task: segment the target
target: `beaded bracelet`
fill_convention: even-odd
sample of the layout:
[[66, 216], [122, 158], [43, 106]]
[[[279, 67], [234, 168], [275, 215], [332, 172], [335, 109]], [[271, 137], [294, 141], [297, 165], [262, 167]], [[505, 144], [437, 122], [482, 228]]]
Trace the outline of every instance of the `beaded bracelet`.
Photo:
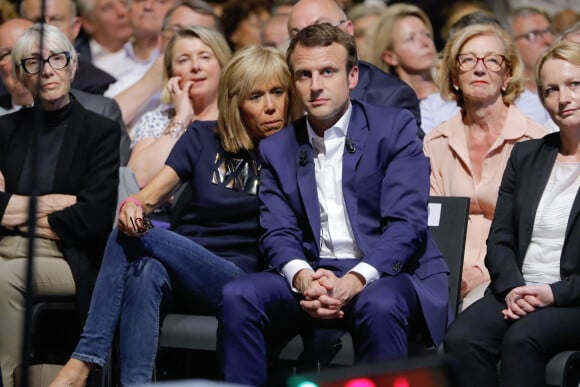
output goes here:
[[180, 120], [173, 120], [164, 131], [164, 134], [168, 134], [173, 139], [175, 139], [179, 137], [186, 129], [184, 122]]
[[127, 202], [131, 202], [141, 209], [143, 212], [143, 208], [141, 204], [138, 200], [133, 197], [126, 197], [121, 203], [119, 207], [119, 215]]

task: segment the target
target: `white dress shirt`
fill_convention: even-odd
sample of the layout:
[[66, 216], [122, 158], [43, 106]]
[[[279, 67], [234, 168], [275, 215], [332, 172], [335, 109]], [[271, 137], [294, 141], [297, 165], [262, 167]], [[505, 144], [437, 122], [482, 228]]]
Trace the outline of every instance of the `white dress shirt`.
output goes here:
[[562, 162], [556, 161], [537, 209], [530, 242], [523, 261], [522, 272], [527, 284], [536, 283], [543, 283], [550, 284], [560, 280], [560, 260], [566, 231], [571, 210], [580, 185], [580, 162]]
[[[316, 180], [321, 222], [320, 233], [320, 258], [337, 259], [363, 259], [363, 254], [355, 240], [344, 200], [342, 185], [342, 167], [348, 128], [352, 111], [352, 104], [335, 125], [324, 132], [324, 137], [320, 137], [316, 134], [307, 119], [307, 129], [314, 153], [315, 176]], [[287, 279], [291, 287], [295, 275], [302, 269], [311, 269], [310, 265], [303, 260], [297, 259], [289, 262], [282, 268], [282, 273]], [[365, 277], [365, 285], [379, 278], [379, 273], [375, 267], [361, 261], [350, 270]]]
[[125, 62], [126, 55], [124, 47], [114, 52], [110, 51], [106, 49], [96, 41], [93, 39], [88, 40], [91, 53], [91, 61], [93, 65], [111, 75], [116, 79], [118, 79], [126, 72], [128, 67]]
[[160, 54], [160, 49], [154, 49], [148, 58], [143, 60], [137, 57], [134, 50], [133, 42], [129, 41], [124, 46], [122, 50], [123, 56], [123, 63], [122, 67], [123, 71], [117, 76], [113, 75], [117, 80], [115, 83], [111, 84], [104, 94], [107, 97], [112, 98], [119, 94], [126, 89], [138, 81], [153, 64], [156, 59]]
[[[117, 81], [111, 84], [103, 95], [112, 99], [139, 81], [155, 61], [160, 54], [159, 49], [154, 49], [148, 58], [144, 60], [139, 58], [135, 55], [133, 43], [129, 41], [124, 46], [122, 50], [123, 56], [123, 67], [124, 71], [117, 77]], [[132, 137], [135, 131], [135, 125], [142, 116], [147, 112], [151, 111], [160, 105], [160, 98], [161, 92], [157, 91], [150, 99], [139, 108], [135, 115], [134, 119], [126, 124]]]

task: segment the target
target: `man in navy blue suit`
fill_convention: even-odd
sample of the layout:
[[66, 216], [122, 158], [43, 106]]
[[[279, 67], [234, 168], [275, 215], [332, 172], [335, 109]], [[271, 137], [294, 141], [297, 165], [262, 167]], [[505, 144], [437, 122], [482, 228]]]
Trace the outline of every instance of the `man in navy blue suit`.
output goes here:
[[[423, 138], [424, 134], [420, 128], [421, 124], [419, 102], [412, 88], [395, 76], [386, 73], [368, 62], [359, 61], [359, 80], [357, 86], [350, 90], [350, 98], [361, 100], [375, 105], [404, 108], [410, 111], [417, 121], [419, 137]], [[337, 26], [350, 35], [354, 35], [354, 27], [352, 21], [347, 19], [346, 15], [335, 0], [300, 0], [292, 8], [288, 21], [288, 29], [290, 37], [295, 36], [301, 29], [314, 24], [326, 23]]]
[[316, 24], [299, 31], [290, 44], [287, 57], [297, 98], [303, 103], [306, 115], [281, 131], [261, 141], [260, 224], [263, 231], [260, 241], [261, 252], [267, 259], [272, 270], [248, 275], [225, 286], [218, 316], [218, 355], [225, 381], [249, 385], [265, 385], [267, 378], [267, 349], [279, 347], [295, 335], [317, 327], [336, 327], [350, 331], [354, 339], [355, 359], [359, 362], [382, 361], [406, 356], [409, 321], [423, 318], [433, 343], [441, 343], [448, 320], [448, 270], [443, 258], [429, 235], [427, 225], [427, 206], [429, 191], [429, 161], [423, 154], [414, 117], [405, 109], [380, 107], [349, 99], [349, 91], [357, 85], [359, 71], [354, 40], [351, 35], [329, 24]]

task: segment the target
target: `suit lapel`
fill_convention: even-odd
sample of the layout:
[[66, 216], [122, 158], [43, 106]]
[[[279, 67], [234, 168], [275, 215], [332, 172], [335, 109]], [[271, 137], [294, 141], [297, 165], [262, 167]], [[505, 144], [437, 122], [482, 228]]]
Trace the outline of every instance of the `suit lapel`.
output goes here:
[[365, 114], [362, 108], [357, 104], [353, 102], [353, 108], [347, 134], [347, 141], [352, 141], [352, 147], [346, 146], [343, 156], [342, 184], [344, 201], [348, 215], [356, 240], [360, 241], [358, 234], [358, 227], [356, 227], [358, 216], [358, 212], [356, 186], [356, 169], [364, 150], [367, 136], [369, 131]]
[[313, 159], [313, 152], [312, 147], [308, 138], [308, 134], [306, 126], [306, 118], [304, 117], [294, 123], [295, 134], [298, 142], [298, 153], [296, 156], [296, 165], [298, 189], [300, 194], [301, 200], [306, 212], [307, 217], [314, 237], [318, 239], [317, 248], [317, 254], [319, 253], [320, 245], [320, 213], [314, 164]]

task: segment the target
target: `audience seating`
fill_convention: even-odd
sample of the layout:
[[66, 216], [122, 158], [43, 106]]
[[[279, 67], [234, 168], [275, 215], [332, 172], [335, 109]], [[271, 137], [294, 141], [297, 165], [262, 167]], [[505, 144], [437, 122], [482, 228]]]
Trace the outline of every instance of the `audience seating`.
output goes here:
[[[431, 197], [429, 224], [430, 232], [445, 258], [450, 269], [449, 283], [450, 287], [450, 303], [454, 314], [458, 313], [461, 278], [469, 202], [469, 198]], [[170, 314], [165, 317], [161, 330], [160, 346], [166, 348], [173, 348], [210, 351], [214, 351], [217, 329], [217, 320], [212, 316]], [[566, 351], [555, 356], [548, 364], [546, 368], [546, 386], [577, 387], [580, 377], [580, 348], [579, 351]], [[352, 339], [349, 334], [345, 334], [332, 344], [330, 351], [332, 357], [327, 365], [333, 366], [350, 365], [354, 364], [354, 355], [352, 349]], [[305, 356], [303, 340], [297, 335], [282, 350], [279, 356], [282, 360], [294, 362]]]
[[546, 385], [549, 386], [574, 387], [580, 386], [580, 347], [578, 351], [564, 351], [553, 357], [547, 365], [546, 368]]
[[[37, 298], [31, 307], [30, 365], [41, 364], [63, 364], [68, 360], [78, 341], [81, 331], [80, 323], [75, 297], [42, 296]], [[96, 369], [92, 372], [87, 384], [90, 387], [108, 387], [112, 385], [112, 364], [110, 360], [102, 369]]]
[[[461, 276], [461, 272], [469, 206], [469, 198], [445, 197], [430, 197], [430, 230], [447, 261], [451, 271], [450, 280], [450, 303], [453, 311], [457, 312]], [[298, 361], [302, 363], [311, 363], [316, 367], [325, 366], [350, 365], [354, 364], [354, 355], [352, 349], [352, 340], [349, 334], [338, 330], [324, 330], [327, 332], [314, 332], [313, 336], [303, 341], [298, 335], [286, 345], [280, 353], [279, 358], [285, 361]], [[165, 317], [161, 328], [160, 347], [211, 351], [215, 350], [216, 344], [217, 320], [212, 316], [170, 314]], [[314, 349], [325, 348], [322, 352]]]

